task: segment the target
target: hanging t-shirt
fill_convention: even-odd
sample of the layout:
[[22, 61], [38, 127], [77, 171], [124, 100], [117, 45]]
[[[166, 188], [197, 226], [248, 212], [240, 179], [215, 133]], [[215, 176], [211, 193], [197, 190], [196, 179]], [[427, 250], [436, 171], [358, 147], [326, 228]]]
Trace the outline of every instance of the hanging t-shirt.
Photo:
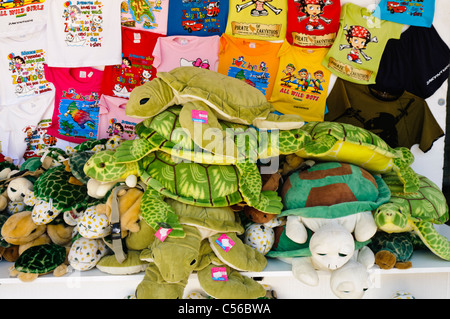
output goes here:
[[315, 48], [317, 49], [304, 48], [292, 45], [285, 41], [279, 52], [280, 62], [273, 91], [269, 102], [271, 102], [277, 111], [286, 114], [298, 114], [306, 121], [323, 121], [324, 117], [329, 82], [331, 73], [320, 63], [328, 51], [328, 48]]
[[190, 66], [199, 67], [216, 71], [218, 67], [218, 54], [220, 46], [220, 37], [216, 35], [208, 37], [182, 36], [159, 37], [153, 52], [154, 59], [153, 66], [160, 72], [167, 72], [177, 67], [184, 66]]
[[54, 109], [51, 126], [47, 129], [47, 133], [58, 138], [75, 143], [81, 143], [89, 139], [97, 139], [99, 109], [98, 104], [100, 96], [100, 91], [103, 72], [97, 69], [88, 67], [82, 68], [53, 68], [46, 65], [45, 69], [48, 80], [54, 83], [56, 93]]
[[0, 37], [9, 36], [15, 36], [19, 34], [34, 32], [46, 25], [47, 19], [47, 3], [45, 0], [33, 1], [4, 1], [0, 1]]
[[220, 40], [221, 44], [219, 54], [219, 65], [218, 72], [228, 76], [238, 78], [259, 89], [269, 99], [271, 94], [279, 64], [279, 60], [278, 53], [281, 47], [282, 43], [275, 43], [266, 41], [237, 38], [224, 34]]
[[391, 38], [399, 39], [403, 26], [400, 24], [379, 19], [374, 17], [367, 9], [351, 3], [347, 3], [342, 6], [340, 21], [340, 28], [336, 39], [322, 63], [332, 72], [339, 77], [352, 82], [363, 84], [374, 84], [379, 66], [380, 60], [387, 42]]
[[44, 72], [44, 64], [46, 60], [46, 37], [45, 26], [42, 26], [39, 30], [18, 36], [4, 37], [0, 38], [0, 75], [0, 105], [15, 104], [25, 100], [50, 91], [52, 90], [52, 85], [46, 79]]
[[229, 0], [230, 7], [227, 22], [226, 33], [236, 37], [271, 41], [280, 40], [284, 40], [286, 36], [287, 14], [288, 9], [287, 0], [275, 0], [271, 1], [267, 0], [250, 0], [246, 1], [238, 0]]
[[331, 47], [336, 37], [339, 27], [339, 21], [341, 9], [340, 0], [288, 0], [287, 28], [286, 37], [287, 41], [292, 44], [304, 47]]
[[48, 0], [49, 6], [47, 27], [48, 37], [48, 48], [47, 65], [54, 67], [73, 67], [92, 66], [115, 65], [121, 63], [121, 23], [120, 8], [121, 0], [98, 0], [84, 1]]
[[31, 137], [30, 131], [36, 127], [48, 110], [52, 110], [54, 105], [55, 95], [54, 91], [48, 94], [44, 94], [13, 105], [1, 106], [0, 109], [0, 117], [3, 121], [0, 121], [0, 139], [3, 155], [11, 157], [16, 162], [23, 162], [24, 158], [24, 154], [27, 148], [28, 142]]
[[380, 137], [393, 148], [401, 146], [409, 148], [415, 144], [419, 144], [419, 148], [425, 152], [431, 148], [435, 140], [444, 135], [443, 131], [432, 114], [425, 100], [406, 91], [395, 94], [380, 93], [371, 86], [352, 83], [338, 78], [327, 99], [327, 105], [329, 112], [325, 115], [325, 120], [346, 123], [367, 129]]
[[225, 31], [228, 14], [228, 1], [211, 0], [197, 1], [191, 1], [177, 0], [175, 1], [169, 1], [169, 10], [170, 22], [167, 27], [167, 35], [171, 36], [176, 35], [210, 36], [215, 35], [221, 35]]
[[433, 23], [435, 8], [435, 0], [415, 0], [401, 1], [381, 0], [374, 12], [374, 16], [381, 19], [399, 23], [409, 25], [425, 27], [430, 27]]
[[133, 89], [156, 77], [157, 70], [153, 66], [153, 56], [152, 54], [158, 38], [163, 35], [150, 32], [126, 28], [122, 28], [122, 61], [121, 65], [107, 66], [104, 69], [104, 73], [102, 85], [102, 94], [106, 94], [112, 96], [116, 96], [124, 98], [128, 98]]
[[158, 0], [154, 1], [144, 0], [138, 1], [126, 0], [121, 2], [121, 14], [122, 26], [139, 30], [149, 31], [165, 35], [167, 33], [168, 15], [169, 7], [168, 9], [169, 1], [167, 0]]
[[399, 40], [393, 39], [389, 40], [387, 44], [381, 60], [378, 74], [376, 80], [376, 86], [381, 89], [394, 91], [405, 90], [425, 99], [433, 95], [449, 77], [450, 57], [450, 50], [446, 43], [443, 41], [433, 26], [430, 28], [416, 27], [412, 26], [403, 32]]
[[98, 139], [109, 138], [112, 136], [117, 135], [126, 140], [133, 140], [135, 137], [135, 131], [134, 129], [136, 124], [142, 121], [142, 119], [131, 118], [125, 115], [125, 108], [128, 100], [123, 98], [102, 95], [99, 102], [99, 110]]

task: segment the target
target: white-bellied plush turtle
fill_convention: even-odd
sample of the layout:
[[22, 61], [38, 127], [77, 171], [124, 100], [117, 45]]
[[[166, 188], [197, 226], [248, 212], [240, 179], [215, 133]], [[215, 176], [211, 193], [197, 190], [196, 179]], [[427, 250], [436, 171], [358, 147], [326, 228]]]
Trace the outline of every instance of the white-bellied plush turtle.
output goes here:
[[67, 271], [67, 267], [64, 263], [66, 256], [66, 248], [52, 243], [53, 244], [47, 244], [30, 247], [23, 252], [16, 261], [11, 271], [11, 275], [17, 275], [20, 280], [27, 282], [35, 280], [38, 276], [52, 272], [56, 276], [63, 276]]
[[[149, 248], [141, 253], [141, 259], [151, 262], [146, 271], [144, 279], [136, 289], [136, 298], [182, 298], [185, 286], [191, 273], [197, 271], [200, 284], [206, 293], [216, 298], [256, 298], [265, 296], [265, 290], [261, 285], [250, 278], [240, 275], [238, 271], [262, 271], [268, 262], [263, 255], [241, 241], [237, 235], [243, 234], [244, 229], [238, 216], [230, 207], [202, 207], [194, 206], [167, 199], [168, 204], [172, 207], [178, 216], [186, 234], [186, 238], [168, 238], [163, 241], [155, 239]], [[224, 281], [214, 281], [214, 275], [212, 269], [220, 266], [225, 267], [228, 280]]]
[[446, 260], [450, 260], [450, 240], [437, 232], [432, 224], [444, 224], [449, 218], [448, 206], [444, 195], [437, 185], [424, 176], [419, 175], [420, 187], [417, 192], [409, 194], [395, 193], [401, 183], [395, 176], [391, 175], [386, 177], [387, 184], [393, 190], [391, 198], [389, 202], [378, 207], [374, 212], [375, 221], [379, 229], [388, 233], [397, 232], [414, 231], [428, 248], [436, 255]]
[[[150, 153], [138, 161], [125, 163], [118, 163], [115, 158], [115, 152], [107, 151], [102, 151], [91, 157], [84, 167], [86, 175], [100, 182], [107, 182], [124, 180], [131, 175], [137, 175], [148, 186], [141, 201], [141, 215], [153, 229], [158, 230], [161, 223], [169, 224], [173, 230], [170, 234], [172, 237], [183, 236], [183, 233], [172, 208], [163, 201], [164, 196], [189, 204], [206, 207], [223, 207], [233, 205], [244, 201], [264, 212], [275, 214], [280, 214], [283, 205], [276, 192], [253, 189], [260, 184], [260, 176], [253, 176], [242, 181], [242, 176], [234, 165], [212, 165], [196, 163], [175, 162], [169, 154], [159, 151]], [[250, 196], [259, 192], [260, 195], [256, 203]]]
[[[210, 128], [221, 129], [218, 119], [240, 124], [251, 125], [264, 129], [289, 129], [298, 128], [305, 123], [298, 115], [275, 115], [274, 108], [260, 91], [252, 86], [246, 85], [240, 80], [207, 69], [187, 67], [180, 67], [167, 72], [158, 72], [156, 78], [133, 90], [126, 107], [126, 114], [131, 117], [144, 118], [150, 118], [160, 113], [170, 106], [177, 104], [183, 105], [181, 113], [181, 126], [186, 128], [193, 137], [195, 129], [199, 129], [201, 137]], [[198, 144], [205, 147], [205, 144]]]
[[390, 269], [394, 267], [401, 269], [407, 269], [412, 267], [412, 264], [410, 260], [414, 251], [414, 234], [410, 232], [396, 233], [387, 233], [379, 230], [371, 239], [371, 241], [368, 245], [375, 254], [375, 263], [382, 269]]
[[304, 158], [312, 158], [320, 160], [344, 162], [358, 165], [371, 172], [383, 174], [393, 171], [397, 173], [403, 184], [403, 192], [408, 193], [417, 191], [419, 183], [416, 173], [412, 170], [410, 166], [414, 160], [414, 157], [410, 150], [404, 147], [392, 148], [384, 141], [380, 137], [369, 131], [349, 124], [334, 122], [309, 122], [301, 128], [310, 134], [312, 141], [296, 154]]

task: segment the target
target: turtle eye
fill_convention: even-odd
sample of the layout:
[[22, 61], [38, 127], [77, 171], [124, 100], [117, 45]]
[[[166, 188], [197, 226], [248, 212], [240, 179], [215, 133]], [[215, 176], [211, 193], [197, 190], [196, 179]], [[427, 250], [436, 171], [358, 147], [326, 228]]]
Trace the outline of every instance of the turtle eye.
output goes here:
[[99, 167], [102, 168], [103, 168], [107, 165], [103, 162], [101, 162], [100, 164], [99, 162]]
[[299, 134], [295, 134], [294, 136], [297, 140], [300, 136]]
[[193, 259], [190, 264], [191, 266], [195, 264], [196, 263], [196, 259]]
[[140, 100], [140, 105], [142, 105], [146, 104], [149, 100], [149, 98], [144, 98]]

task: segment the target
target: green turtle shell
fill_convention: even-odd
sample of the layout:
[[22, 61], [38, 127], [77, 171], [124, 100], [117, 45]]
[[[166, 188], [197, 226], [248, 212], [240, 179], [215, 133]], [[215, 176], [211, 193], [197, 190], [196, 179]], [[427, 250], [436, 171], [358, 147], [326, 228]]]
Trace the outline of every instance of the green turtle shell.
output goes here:
[[45, 244], [43, 245], [33, 246], [25, 250], [19, 257], [16, 261], [14, 266], [16, 270], [20, 272], [29, 273], [44, 274], [52, 271], [60, 265], [64, 263], [66, 255], [66, 250], [64, 247], [54, 244]]
[[366, 211], [372, 211], [382, 204], [388, 201], [390, 197], [390, 192], [385, 182], [379, 177], [371, 174], [358, 166], [350, 164], [335, 162], [326, 162], [317, 164], [305, 171], [299, 171], [292, 173], [283, 185], [281, 193], [285, 209], [280, 216], [297, 215], [304, 217], [319, 218], [336, 218]]
[[80, 181], [85, 184], [87, 184], [89, 177], [87, 177], [83, 170], [85, 164], [93, 154], [93, 152], [83, 151], [82, 152], [78, 152], [71, 155], [69, 159], [69, 164], [72, 175]]
[[382, 231], [378, 231], [371, 239], [371, 241], [368, 245], [375, 254], [382, 250], [386, 250], [392, 253], [396, 258], [397, 262], [405, 262], [411, 259], [414, 249], [414, 234], [410, 232], [396, 233], [387, 233]]

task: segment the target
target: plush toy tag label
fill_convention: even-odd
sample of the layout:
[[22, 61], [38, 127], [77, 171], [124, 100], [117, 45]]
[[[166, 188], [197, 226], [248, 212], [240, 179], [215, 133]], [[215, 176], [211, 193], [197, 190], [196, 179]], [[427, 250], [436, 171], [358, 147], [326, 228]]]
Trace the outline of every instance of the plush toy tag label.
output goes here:
[[226, 252], [228, 252], [235, 244], [235, 242], [229, 238], [226, 234], [222, 234], [222, 235], [214, 241]]
[[155, 234], [155, 235], [162, 243], [165, 240], [173, 229], [167, 228], [165, 228], [161, 227]]
[[208, 124], [208, 116], [207, 111], [199, 110], [192, 110], [192, 119], [194, 122], [198, 122], [204, 124]]
[[212, 279], [215, 281], [228, 281], [227, 272], [225, 267], [214, 267], [212, 268], [211, 269]]

